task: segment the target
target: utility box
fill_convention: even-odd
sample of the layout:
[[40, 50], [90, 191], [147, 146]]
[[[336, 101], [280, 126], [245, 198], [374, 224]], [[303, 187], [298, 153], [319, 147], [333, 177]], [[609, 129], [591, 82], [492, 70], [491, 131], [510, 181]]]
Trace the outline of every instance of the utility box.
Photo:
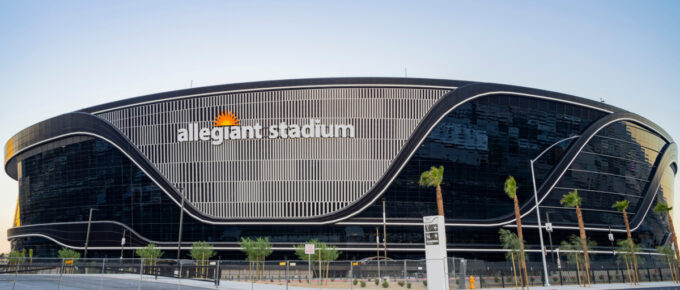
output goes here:
[[424, 236], [425, 244], [427, 280], [428, 290], [449, 290], [447, 252], [444, 216], [429, 216], [423, 217], [424, 225]]

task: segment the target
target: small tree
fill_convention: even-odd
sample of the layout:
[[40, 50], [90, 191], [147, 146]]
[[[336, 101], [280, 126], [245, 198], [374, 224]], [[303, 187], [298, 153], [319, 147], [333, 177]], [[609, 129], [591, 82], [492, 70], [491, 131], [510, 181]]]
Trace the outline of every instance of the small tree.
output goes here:
[[[295, 246], [295, 252], [298, 258], [302, 260], [307, 260], [308, 258], [313, 261], [321, 261], [321, 263], [318, 267], [318, 276], [320, 279], [324, 277], [323, 272], [324, 265], [326, 270], [325, 277], [328, 280], [329, 264], [337, 259], [341, 253], [337, 248], [333, 246], [329, 246], [323, 242], [321, 242], [316, 239], [311, 240], [306, 242], [306, 244], [314, 244], [315, 248], [315, 252], [309, 258], [305, 251], [304, 244]], [[317, 268], [313, 262], [311, 265], [313, 269]]]
[[[208, 260], [216, 255], [216, 253], [213, 249], [213, 246], [206, 242], [202, 241], [192, 243], [192, 248], [190, 252], [190, 256], [197, 261], [197, 266], [202, 267], [201, 273], [205, 276], [205, 266], [207, 266], [207, 260]], [[196, 271], [196, 275], [199, 273]]]
[[329, 266], [331, 262], [337, 260], [341, 252], [337, 250], [337, 248], [333, 246], [329, 246], [325, 244], [321, 244], [321, 258], [326, 267], [326, 271], [325, 275], [326, 283], [328, 283], [329, 270]]
[[[518, 289], [518, 285], [517, 274], [515, 263], [515, 259], [517, 259], [519, 264], [521, 252], [520, 245], [521, 243], [518, 236], [510, 231], [505, 229], [499, 229], [499, 238], [502, 244], [504, 249], [509, 249], [510, 251], [505, 254], [507, 260], [511, 260], [513, 268], [513, 276], [515, 284], [516, 289]], [[521, 276], [521, 269], [520, 274]]]
[[[577, 271], [577, 283], [581, 284], [582, 283], [585, 287], [588, 279], [584, 276], [588, 274], [585, 270], [585, 263], [587, 256], [581, 253], [583, 251], [581, 239], [575, 235], [571, 235], [567, 241], [561, 241], [560, 251], [566, 255], [568, 261], [576, 265]], [[587, 246], [587, 250], [597, 245], [595, 241], [590, 240], [586, 241]]]
[[81, 255], [80, 254], [80, 253], [67, 248], [63, 248], [58, 251], [58, 257], [64, 259], [79, 259]]
[[24, 264], [26, 259], [25, 256], [25, 250], [20, 251], [16, 250], [15, 251], [11, 251], [8, 256], [9, 260], [8, 262], [9, 264], [14, 266], [18, 269], [19, 266]]
[[[58, 257], [64, 259], [64, 263], [68, 263], [69, 265], [70, 266], [74, 266], [76, 260], [80, 258], [80, 253], [67, 248], [63, 248], [58, 251]], [[68, 271], [73, 274], [73, 267], [68, 267]]]
[[658, 252], [662, 255], [662, 259], [665, 259], [668, 264], [671, 275], [674, 282], [680, 281], [680, 276], [679, 278], [677, 271], [676, 273], [677, 267], [673, 266], [677, 264], [674, 251], [672, 246], [670, 245], [665, 245], [663, 246], [659, 246], [656, 248]]
[[[239, 243], [242, 252], [246, 253], [247, 258], [250, 262], [250, 270], [249, 274], [252, 280], [252, 267], [253, 261], [255, 264], [256, 277], [261, 280], [261, 275], [264, 271], [264, 263], [267, 257], [273, 253], [268, 237], [264, 238], [259, 237], [255, 240], [248, 238], [243, 238]], [[259, 261], [262, 261], [262, 272], [260, 272]]]
[[162, 251], [158, 248], [157, 248], [155, 244], [148, 244], [146, 247], [138, 249], [135, 252], [136, 255], [143, 259], [143, 264], [149, 266], [156, 268], [155, 267], [157, 260], [158, 259], [163, 255], [163, 251]]
[[633, 263], [633, 256], [635, 252], [639, 252], [641, 246], [638, 244], [633, 244], [633, 251], [631, 251], [630, 240], [626, 239], [627, 240], [619, 240], [616, 242], [619, 247], [616, 251], [618, 255], [617, 260], [625, 263], [627, 269], [627, 273], [629, 281], [632, 285], [636, 283], [636, 280]]

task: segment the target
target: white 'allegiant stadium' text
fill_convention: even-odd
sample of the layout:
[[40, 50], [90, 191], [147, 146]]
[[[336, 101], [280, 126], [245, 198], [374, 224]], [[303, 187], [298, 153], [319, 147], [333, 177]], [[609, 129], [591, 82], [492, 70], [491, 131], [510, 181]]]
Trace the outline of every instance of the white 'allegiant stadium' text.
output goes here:
[[[214, 145], [220, 145], [226, 140], [255, 139], [263, 139], [263, 127], [258, 123], [251, 126], [247, 125], [235, 126], [212, 127], [212, 128], [205, 127], [199, 128], [199, 123], [190, 123], [187, 127], [178, 129], [177, 142], [206, 141], [210, 141]], [[319, 123], [322, 121], [315, 119], [310, 119], [310, 123], [302, 125], [282, 123], [274, 124], [269, 126], [267, 132], [270, 139], [280, 138], [284, 139], [307, 138], [355, 138], [355, 130], [353, 125], [345, 124], [334, 124], [328, 125]]]

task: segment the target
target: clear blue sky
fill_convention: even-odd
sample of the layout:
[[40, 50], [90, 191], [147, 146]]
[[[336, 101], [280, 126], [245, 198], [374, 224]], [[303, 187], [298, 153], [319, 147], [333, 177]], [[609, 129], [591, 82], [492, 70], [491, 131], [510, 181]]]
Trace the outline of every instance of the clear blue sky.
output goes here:
[[[643, 115], [665, 128], [673, 136], [680, 139], [680, 101], [680, 1], [444, 1], [438, 2], [416, 1], [130, 1], [5, 1], [0, 3], [0, 140], [2, 144], [17, 131], [44, 119], [88, 106], [150, 93], [186, 88], [192, 79], [195, 86], [286, 78], [365, 76], [403, 76], [405, 66], [410, 77], [457, 79], [505, 83], [562, 92], [606, 102]], [[3, 172], [0, 176], [0, 253], [8, 250], [5, 229], [11, 225], [18, 185]]]

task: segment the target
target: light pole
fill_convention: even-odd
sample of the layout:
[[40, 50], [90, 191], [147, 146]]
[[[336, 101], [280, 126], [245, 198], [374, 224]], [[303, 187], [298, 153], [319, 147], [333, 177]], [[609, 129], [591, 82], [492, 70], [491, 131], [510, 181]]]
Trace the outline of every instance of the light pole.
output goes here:
[[180, 262], [180, 256], [181, 248], [182, 234], [183, 216], [185, 199], [184, 196], [182, 187], [178, 187], [180, 195], [181, 195], [181, 205], [180, 216], [179, 227], [178, 240], [177, 261], [178, 265]]
[[125, 235], [126, 233], [126, 229], [123, 229], [123, 234], [121, 240], [121, 253], [120, 258], [122, 261], [123, 257], [124, 251], [124, 246], [126, 242]]
[[383, 197], [382, 202], [382, 207], [383, 227], [383, 240], [384, 250], [384, 254], [385, 260], [387, 257], [387, 243], [386, 236], [387, 238], [386, 231], [386, 217], [385, 204], [385, 200]]
[[548, 273], [547, 268], [545, 248], [542, 232], [543, 230], [541, 222], [540, 208], [538, 199], [534, 168], [534, 162], [539, 159], [544, 154], [558, 144], [562, 143], [564, 141], [580, 137], [576, 135], [558, 141], [550, 146], [544, 150], [537, 156], [533, 159], [530, 160], [531, 173], [532, 177], [532, 181], [534, 194], [536, 206], [536, 210], [538, 226], [539, 236], [541, 247], [541, 254], [544, 273], [544, 284], [547, 288], [550, 286]]
[[94, 210], [98, 210], [99, 209], [91, 208], [90, 207], [89, 212], [88, 226], [87, 229], [86, 238], [84, 246], [84, 253], [83, 258], [87, 258], [87, 254], [89, 239], [90, 234], [92, 217], [93, 213]]

